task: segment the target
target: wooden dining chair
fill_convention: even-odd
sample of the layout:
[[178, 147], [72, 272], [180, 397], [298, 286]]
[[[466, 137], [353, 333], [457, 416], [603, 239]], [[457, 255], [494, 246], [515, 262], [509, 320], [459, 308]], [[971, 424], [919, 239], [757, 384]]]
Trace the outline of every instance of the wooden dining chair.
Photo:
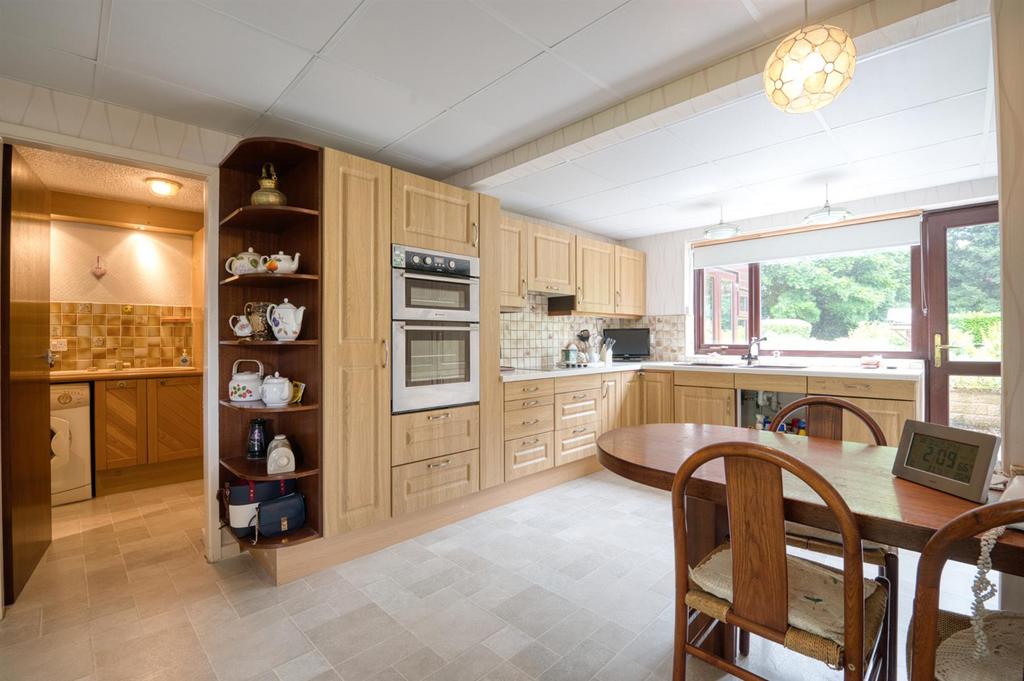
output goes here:
[[[993, 528], [1024, 521], [1024, 499], [994, 503], [970, 510], [958, 516], [938, 530], [924, 547], [918, 566], [913, 616], [908, 641], [908, 663], [911, 681], [935, 681], [937, 659], [954, 652], [942, 649], [942, 644], [955, 634], [971, 627], [969, 616], [940, 610], [938, 606], [941, 575], [954, 543], [967, 539]], [[1024, 613], [1004, 613], [1003, 615], [1019, 622], [1020, 636], [1024, 639]], [[1018, 678], [1024, 677], [1024, 669], [1017, 669]]]
[[[734, 442], [708, 446], [693, 453], [676, 473], [672, 490], [676, 572], [675, 649], [673, 681], [684, 681], [688, 654], [747, 681], [765, 679], [736, 665], [733, 660], [714, 655], [700, 646], [718, 626], [730, 637], [735, 626], [843, 671], [845, 680], [888, 679], [889, 640], [888, 587], [887, 579], [864, 580], [860, 531], [851, 510], [832, 485], [819, 474], [794, 456], [756, 443]], [[843, 539], [843, 567], [842, 571], [786, 554], [782, 470], [804, 481], [822, 500], [833, 516]], [[699, 467], [723, 459], [730, 538], [690, 568], [685, 507], [687, 485]]]
[[[844, 433], [844, 414], [848, 412], [860, 421], [870, 432], [876, 446], [887, 446], [886, 438], [880, 426], [867, 412], [857, 405], [837, 397], [821, 396], [809, 396], [794, 401], [784, 406], [771, 422], [770, 429], [774, 432], [796, 412], [801, 409], [807, 409], [807, 428], [809, 436], [842, 441]], [[898, 622], [899, 580], [899, 568], [898, 553], [894, 548], [873, 542], [864, 541], [864, 561], [877, 567], [880, 575], [890, 582], [890, 618], [892, 622]], [[838, 557], [842, 555], [842, 539], [837, 533], [794, 523], [786, 522], [787, 542], [790, 546], [826, 555]], [[749, 651], [749, 634], [745, 632], [740, 635], [740, 653], [746, 655]], [[889, 645], [894, 651], [897, 646], [897, 631], [893, 626], [889, 632], [891, 639]], [[889, 660], [890, 665], [889, 674], [894, 679], [896, 675], [896, 658], [894, 654]]]

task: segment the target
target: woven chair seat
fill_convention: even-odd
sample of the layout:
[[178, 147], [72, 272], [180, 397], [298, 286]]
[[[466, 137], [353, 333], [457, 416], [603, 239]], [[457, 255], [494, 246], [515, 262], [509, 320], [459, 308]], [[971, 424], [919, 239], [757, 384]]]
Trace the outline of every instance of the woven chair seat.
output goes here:
[[[1001, 631], [1002, 635], [991, 636], [989, 642], [990, 656], [979, 662], [973, 659], [974, 634], [971, 630], [971, 621], [968, 615], [939, 610], [936, 619], [938, 645], [936, 651], [936, 681], [1002, 681], [1006, 679], [1019, 680], [1024, 669], [1024, 614], [992, 610], [986, 618], [985, 628], [995, 635], [994, 629]], [[915, 623], [912, 619], [908, 634], [906, 652], [909, 672], [912, 667], [912, 642]]]

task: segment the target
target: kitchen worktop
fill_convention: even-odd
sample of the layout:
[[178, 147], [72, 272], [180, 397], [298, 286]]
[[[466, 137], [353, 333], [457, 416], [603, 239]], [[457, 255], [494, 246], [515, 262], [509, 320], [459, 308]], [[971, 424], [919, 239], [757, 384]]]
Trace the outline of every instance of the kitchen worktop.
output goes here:
[[[735, 373], [753, 375], [776, 375], [821, 376], [845, 378], [865, 378], [889, 380], [905, 380], [920, 381], [923, 376], [923, 368], [902, 365], [893, 369], [886, 368], [868, 369], [850, 365], [833, 365], [817, 364], [805, 366], [794, 366], [783, 363], [765, 362], [755, 367], [733, 364], [714, 365], [664, 361], [645, 361], [641, 362], [616, 362], [610, 365], [600, 365], [577, 368], [545, 370], [516, 370], [502, 374], [502, 381], [507, 382], [624, 371], [647, 370], [715, 372]], [[792, 364], [800, 364], [797, 358], [792, 358]]]
[[202, 369], [195, 367], [150, 367], [146, 368], [79, 370], [51, 371], [50, 376], [50, 384], [124, 379], [129, 380], [170, 377], [184, 377], [201, 376], [203, 373]]

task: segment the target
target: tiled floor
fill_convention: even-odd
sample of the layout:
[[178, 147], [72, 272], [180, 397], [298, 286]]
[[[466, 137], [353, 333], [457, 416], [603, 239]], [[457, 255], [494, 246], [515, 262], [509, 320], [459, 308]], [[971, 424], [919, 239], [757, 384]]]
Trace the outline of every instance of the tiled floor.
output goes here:
[[[201, 558], [201, 481], [117, 495], [55, 509], [55, 544], [0, 627], [0, 681], [207, 681], [421, 681], [656, 681], [670, 678], [672, 639], [672, 546], [667, 495], [599, 472], [282, 587], [271, 586], [246, 554], [211, 566]], [[748, 664], [771, 679], [837, 679], [833, 672], [755, 640]], [[719, 672], [691, 659], [689, 679], [723, 679]], [[913, 588], [904, 583], [904, 620]], [[913, 574], [914, 565], [906, 560], [905, 575]]]

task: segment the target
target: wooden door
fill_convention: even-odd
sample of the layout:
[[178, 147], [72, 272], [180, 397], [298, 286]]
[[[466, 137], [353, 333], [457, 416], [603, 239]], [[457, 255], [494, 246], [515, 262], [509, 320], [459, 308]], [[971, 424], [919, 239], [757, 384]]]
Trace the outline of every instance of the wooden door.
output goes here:
[[675, 386], [674, 391], [674, 422], [713, 425], [734, 426], [736, 418], [735, 390], [727, 388], [717, 388], [686, 386]]
[[503, 214], [500, 229], [500, 256], [501, 260], [500, 281], [500, 303], [502, 310], [522, 309], [526, 306], [527, 296], [527, 277], [528, 227], [526, 221]]
[[2, 485], [4, 601], [11, 604], [25, 585], [51, 541], [51, 482], [49, 409], [48, 318], [49, 311], [50, 209], [49, 192], [13, 146], [3, 145], [0, 222], [0, 323], [3, 327], [0, 342], [0, 406], [2, 410], [0, 421], [0, 456]]
[[646, 256], [643, 252], [615, 245], [615, 264], [614, 268], [615, 284], [615, 313], [620, 315], [641, 316], [645, 314], [646, 300]]
[[621, 407], [619, 412], [620, 426], [626, 426], [641, 425], [645, 423], [644, 412], [644, 389], [642, 372], [636, 371], [628, 374], [621, 379], [620, 386], [623, 391], [621, 398]]
[[[889, 446], [897, 446], [900, 441], [904, 424], [909, 419], [917, 419], [916, 402], [911, 401], [844, 397], [844, 399], [864, 409], [879, 425]], [[842, 424], [843, 440], [847, 441], [874, 444], [874, 439], [869, 430], [863, 425], [861, 421], [849, 412], [844, 411]]]
[[94, 424], [95, 470], [105, 470], [145, 464], [147, 460], [148, 439], [147, 434], [147, 389], [145, 380], [108, 380], [94, 382]]
[[616, 248], [613, 244], [577, 236], [575, 249], [577, 289], [576, 296], [576, 311], [591, 314], [615, 314], [615, 254]]
[[328, 536], [373, 524], [390, 516], [391, 469], [390, 310], [391, 169], [386, 166], [327, 148], [324, 155], [323, 368], [324, 455], [323, 459], [324, 533]]
[[529, 223], [528, 278], [528, 290], [550, 295], [575, 295], [575, 235], [569, 232], [534, 223]]
[[672, 382], [673, 376], [672, 372], [664, 372], [642, 371], [643, 405], [644, 423], [650, 424], [659, 423], [671, 423], [673, 418], [672, 395]]
[[151, 379], [146, 381], [147, 447], [147, 463], [156, 463], [192, 457], [201, 456], [203, 452], [202, 419], [202, 377], [188, 377]]
[[391, 192], [391, 235], [394, 243], [431, 250], [471, 256], [479, 256], [479, 206], [478, 195], [474, 192], [399, 170], [392, 169]]

